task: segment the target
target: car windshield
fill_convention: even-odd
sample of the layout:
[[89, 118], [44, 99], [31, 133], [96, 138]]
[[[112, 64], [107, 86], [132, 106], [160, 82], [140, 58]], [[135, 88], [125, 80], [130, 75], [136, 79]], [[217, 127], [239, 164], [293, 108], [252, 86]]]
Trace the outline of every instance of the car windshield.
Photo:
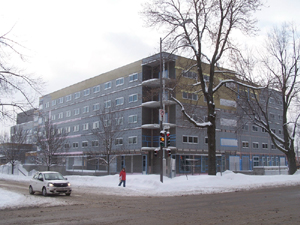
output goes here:
[[45, 180], [64, 180], [64, 177], [59, 173], [45, 173], [44, 176], [45, 176]]

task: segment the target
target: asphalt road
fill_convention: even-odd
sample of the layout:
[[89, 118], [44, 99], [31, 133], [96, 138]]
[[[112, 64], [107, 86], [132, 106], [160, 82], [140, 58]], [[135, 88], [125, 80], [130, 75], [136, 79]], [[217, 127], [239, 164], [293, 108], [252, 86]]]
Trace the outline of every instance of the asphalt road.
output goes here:
[[[101, 189], [91, 191], [87, 189], [80, 190], [73, 187], [73, 192], [70, 197], [64, 196], [54, 196], [46, 198], [58, 198], [67, 205], [44, 207], [10, 208], [0, 210], [0, 224], [20, 224], [24, 225], [29, 224], [62, 224], [66, 225], [73, 224], [135, 224], [144, 225], [153, 224], [157, 225], [162, 224], [228, 224], [232, 225], [251, 224], [300, 224], [300, 186], [283, 187], [218, 194], [197, 195], [173, 197], [131, 197], [109, 196], [101, 194]], [[0, 181], [0, 187], [8, 189], [29, 196], [28, 191], [27, 184], [13, 181]], [[33, 195], [37, 198], [45, 198], [41, 195]]]

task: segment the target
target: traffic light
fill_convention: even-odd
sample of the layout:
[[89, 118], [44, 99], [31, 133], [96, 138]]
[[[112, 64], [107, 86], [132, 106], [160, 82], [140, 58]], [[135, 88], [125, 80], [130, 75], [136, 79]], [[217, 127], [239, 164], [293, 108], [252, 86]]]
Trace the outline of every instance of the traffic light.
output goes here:
[[168, 156], [171, 156], [171, 150], [169, 149], [166, 151], [168, 152]]
[[161, 147], [165, 147], [165, 133], [166, 132], [162, 131], [160, 133], [160, 145]]
[[158, 150], [156, 148], [154, 151], [154, 156], [157, 156]]
[[166, 132], [166, 137], [167, 135], [166, 139], [167, 137], [167, 146], [170, 146], [170, 132]]

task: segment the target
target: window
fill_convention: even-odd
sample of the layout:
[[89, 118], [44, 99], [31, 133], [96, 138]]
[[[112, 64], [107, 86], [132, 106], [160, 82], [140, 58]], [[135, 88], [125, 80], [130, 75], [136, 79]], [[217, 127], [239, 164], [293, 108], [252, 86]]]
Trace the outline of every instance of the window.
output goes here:
[[123, 138], [116, 138], [115, 141], [115, 145], [123, 145]]
[[276, 130], [275, 129], [271, 129], [271, 131], [275, 134], [276, 134]]
[[66, 133], [70, 133], [71, 129], [70, 125], [69, 127], [66, 127], [65, 130]]
[[58, 119], [62, 119], [63, 117], [63, 112], [60, 112], [58, 115]]
[[248, 129], [249, 129], [247, 124], [243, 124], [242, 126], [242, 130], [248, 131]]
[[76, 99], [80, 98], [80, 92], [76, 92], [75, 94], [74, 92], [74, 99]]
[[262, 128], [262, 132], [265, 133], [267, 133], [267, 130], [264, 128]]
[[66, 117], [71, 117], [71, 111], [69, 110], [70, 111], [66, 111]]
[[68, 149], [69, 147], [70, 149], [70, 144], [69, 143], [65, 143], [64, 146], [64, 148]]
[[90, 89], [85, 89], [83, 92], [83, 96], [88, 96], [90, 93]]
[[124, 103], [124, 97], [119, 97], [121, 98], [117, 98], [115, 101], [116, 106], [121, 105], [125, 104]]
[[58, 134], [62, 134], [63, 132], [63, 128], [57, 128], [57, 132]]
[[106, 101], [104, 103], [104, 107], [106, 108], [110, 108], [111, 106], [111, 100]]
[[56, 120], [56, 115], [52, 115], [51, 118], [52, 120]]
[[83, 130], [88, 130], [89, 125], [90, 124], [87, 123], [83, 124]]
[[93, 142], [92, 140], [92, 147], [98, 147], [99, 145], [99, 144], [98, 140], [94, 140]]
[[74, 115], [79, 115], [80, 113], [80, 109], [78, 108], [76, 109], [74, 109]]
[[52, 100], [52, 106], [55, 106], [56, 104], [56, 100]]
[[268, 144], [266, 143], [262, 143], [262, 148], [264, 149], [268, 149]]
[[93, 129], [98, 129], [99, 127], [99, 121], [95, 121], [94, 123], [93, 121]]
[[258, 149], [259, 145], [257, 142], [253, 142], [252, 145], [253, 149]]
[[252, 131], [257, 132], [258, 132], [258, 127], [254, 125], [252, 127]]
[[93, 105], [93, 111], [96, 111], [100, 109], [100, 104], [98, 103], [94, 104]]
[[197, 81], [197, 73], [190, 71], [186, 71], [182, 73], [183, 77], [189, 78], [192, 79], [196, 79]]
[[198, 95], [194, 93], [182, 92], [182, 97], [183, 99], [187, 99], [197, 101], [198, 99]]
[[72, 95], [67, 95], [66, 98], [66, 102], [73, 100], [72, 99]]
[[88, 142], [87, 141], [83, 141], [82, 144], [82, 146], [83, 148], [88, 147]]
[[58, 99], [58, 104], [64, 103], [63, 102], [63, 97], [62, 97]]
[[253, 156], [253, 166], [259, 166], [259, 157], [257, 156]]
[[104, 120], [104, 127], [107, 127], [111, 125], [111, 120]]
[[137, 115], [132, 115], [128, 117], [128, 123], [137, 123]]
[[273, 144], [271, 144], [271, 150], [276, 150], [276, 146]]
[[133, 95], [129, 95], [129, 103], [134, 102], [136, 102], [138, 98], [137, 94], [131, 94]]
[[93, 93], [97, 93], [100, 92], [100, 85], [96, 85], [98, 86], [93, 87]]
[[135, 74], [129, 75], [129, 82], [132, 82], [138, 80], [138, 75], [136, 72]]
[[243, 141], [242, 144], [243, 149], [244, 148], [248, 148], [249, 146], [249, 142], [247, 141]]
[[79, 147], [79, 143], [77, 142], [73, 142], [73, 148], [78, 148]]
[[45, 108], [49, 108], [50, 104], [48, 101], [45, 105]]
[[79, 130], [79, 125], [75, 125], [73, 129], [74, 132], [78, 132]]
[[208, 137], [205, 137], [205, 142], [204, 140], [205, 144], [208, 144]]
[[116, 118], [116, 125], [123, 125], [123, 117], [118, 117], [120, 118]]
[[137, 144], [137, 137], [135, 136], [131, 137], [128, 138], [128, 143], [131, 144]]
[[275, 119], [275, 114], [271, 113], [270, 114], [270, 119], [273, 120]]
[[184, 143], [197, 144], [198, 142], [198, 137], [196, 136], [189, 136], [183, 135], [183, 140], [182, 138], [183, 142]]
[[81, 113], [88, 113], [89, 111], [89, 106], [85, 106], [84, 108], [83, 106], [83, 112]]
[[104, 84], [104, 90], [110, 89], [111, 87], [111, 81], [110, 81]]
[[116, 86], [119, 86], [124, 84], [124, 78], [123, 77], [121, 78], [116, 79]]

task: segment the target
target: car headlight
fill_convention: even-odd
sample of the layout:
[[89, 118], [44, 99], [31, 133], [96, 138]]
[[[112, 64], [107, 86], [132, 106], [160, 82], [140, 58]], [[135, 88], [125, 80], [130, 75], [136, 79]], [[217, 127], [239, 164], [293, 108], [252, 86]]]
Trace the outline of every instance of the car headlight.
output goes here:
[[68, 184], [69, 188], [71, 185], [69, 182]]
[[49, 188], [50, 187], [53, 187], [54, 186], [53, 183], [48, 183]]

